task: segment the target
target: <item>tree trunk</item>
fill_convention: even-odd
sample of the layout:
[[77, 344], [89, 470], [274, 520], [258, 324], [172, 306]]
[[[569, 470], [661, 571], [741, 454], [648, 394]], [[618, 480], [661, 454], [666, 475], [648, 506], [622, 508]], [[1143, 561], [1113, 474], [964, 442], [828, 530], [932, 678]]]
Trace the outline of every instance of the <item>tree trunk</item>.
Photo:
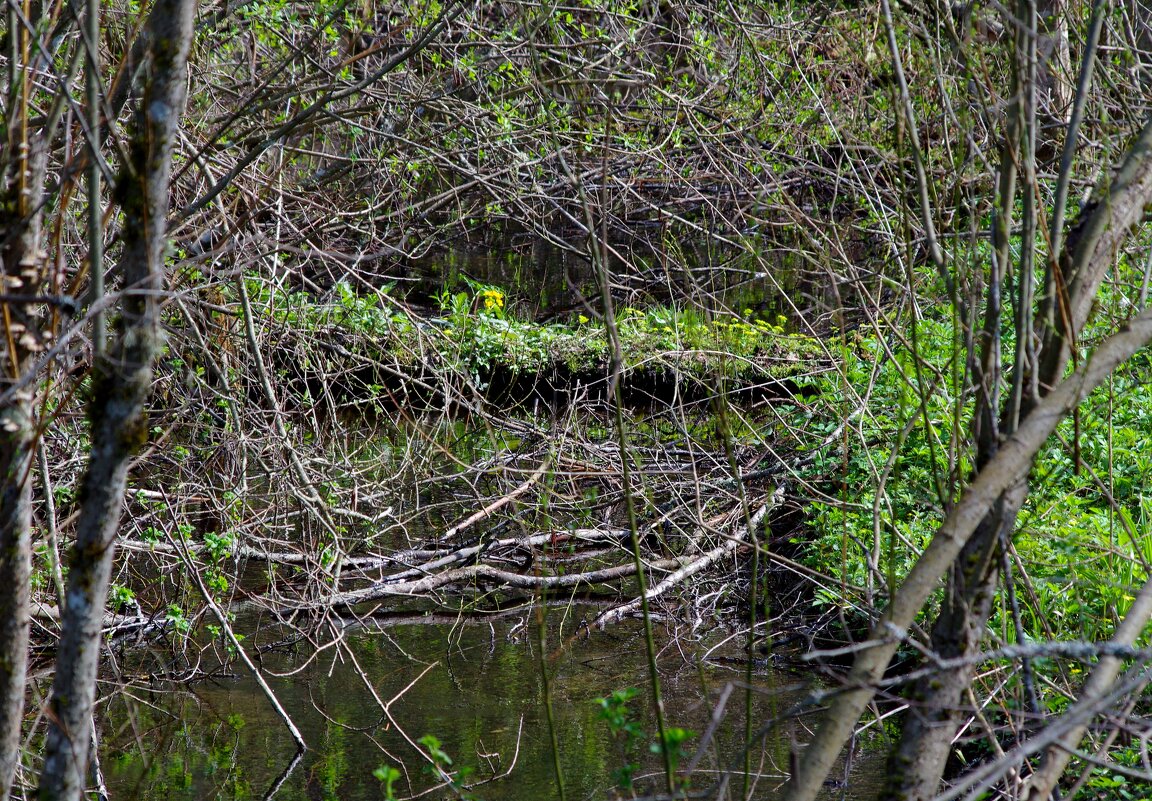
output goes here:
[[163, 287], [163, 267], [171, 155], [176, 125], [184, 106], [187, 56], [193, 30], [194, 0], [157, 0], [149, 17], [150, 79], [137, 113], [131, 156], [116, 190], [124, 211], [122, 268], [124, 279], [122, 336], [108, 357], [94, 366], [94, 395], [90, 406], [92, 449], [81, 493], [75, 545], [70, 555], [67, 595], [61, 623], [62, 632], [50, 702], [49, 727], [39, 798], [43, 801], [78, 801], [83, 795], [91, 742], [90, 731], [96, 684], [101, 625], [131, 455], [146, 441], [148, 430], [145, 403], [150, 388], [153, 361], [160, 348], [159, 293]]
[[9, 797], [20, 758], [21, 723], [23, 716], [29, 625], [29, 587], [31, 563], [31, 484], [30, 477], [33, 436], [30, 407], [26, 401], [17, 401], [0, 412], [0, 588], [5, 589], [0, 594], [0, 800]]
[[[20, 391], [0, 407], [0, 801], [8, 800], [19, 764], [30, 618], [29, 614], [31, 562], [31, 468], [36, 435], [32, 391]], [[34, 90], [24, 55], [30, 48], [30, 35], [12, 6], [5, 15], [8, 29], [7, 74], [0, 88], [8, 102], [0, 111], [0, 238], [0, 293], [35, 294], [43, 279], [41, 245], [46, 149], [42, 136], [28, 123], [29, 104]], [[29, 354], [40, 345], [39, 309], [35, 303], [4, 302], [0, 304], [0, 393], [22, 378]]]
[[[952, 742], [964, 718], [962, 701], [979, 665], [968, 663], [958, 667], [936, 671], [915, 683], [908, 698], [909, 706], [900, 740], [890, 756], [886, 787], [882, 797], [904, 801], [925, 801], [935, 796], [952, 748]], [[963, 549], [953, 568], [943, 605], [932, 631], [932, 652], [942, 660], [960, 659], [975, 653], [983, 640], [1000, 572], [1002, 544], [1011, 537], [1019, 510], [1027, 496], [1027, 482], [1020, 481], [1006, 490]]]
[[[1152, 309], [1145, 308], [1104, 343], [1070, 376], [1064, 377], [1076, 333], [1082, 330], [1097, 292], [1120, 247], [1152, 201], [1152, 117], [1130, 148], [1121, 168], [1098, 188], [1095, 200], [1083, 209], [1058, 262], [1068, 290], [1061, 314], [1045, 317], [1045, 304], [1058, 305], [1055, 298], [1042, 298], [1037, 320], [1056, 319], [1056, 326], [1045, 328], [1037, 379], [1027, 374], [1015, 385], [1023, 388], [1019, 428], [1008, 430], [995, 455], [981, 470], [952, 509], [870, 633], [869, 646], [858, 653], [845, 688], [833, 700], [785, 789], [786, 801], [812, 801], [870, 700], [900, 640], [949, 568], [962, 580], [986, 570], [982, 581], [951, 587], [944, 617], [933, 629], [937, 646], [961, 648], [984, 631], [988, 613], [980, 614], [997, 585], [989, 579], [999, 572], [994, 550], [1000, 546], [999, 527], [1012, 523], [1026, 495], [1026, 481], [1031, 462], [1057, 424], [1121, 363], [1152, 339]], [[935, 711], [952, 708], [972, 677], [966, 670], [920, 686], [929, 690], [920, 707], [924, 719], [919, 740], [905, 736], [897, 752], [905, 768], [886, 788], [889, 797], [909, 798], [908, 789], [933, 787], [926, 795], [933, 796], [943, 768], [940, 743], [951, 744], [957, 729], [952, 716]]]
[[841, 751], [855, 730], [857, 722], [875, 694], [878, 682], [920, 610], [940, 585], [940, 581], [984, 519], [987, 512], [1008, 489], [1026, 479], [1033, 459], [1063, 418], [1111, 375], [1112, 371], [1152, 340], [1152, 308], [1147, 308], [1098, 346], [1090, 358], [1042, 399], [1014, 433], [1003, 442], [996, 456], [976, 477], [949, 512], [925, 550], [899, 587], [859, 650], [842, 689], [818, 693], [812, 702], [828, 704], [814, 738], [804, 751], [783, 793], [784, 801], [814, 801]]

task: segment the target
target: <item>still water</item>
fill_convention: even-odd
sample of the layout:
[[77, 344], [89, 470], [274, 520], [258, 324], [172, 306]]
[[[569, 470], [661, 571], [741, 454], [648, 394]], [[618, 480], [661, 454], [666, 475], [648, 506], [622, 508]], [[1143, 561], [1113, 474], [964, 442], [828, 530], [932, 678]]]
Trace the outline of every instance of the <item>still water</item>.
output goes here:
[[[461, 795], [443, 786], [429, 796], [523, 801], [559, 798], [549, 727], [545, 712], [543, 671], [547, 672], [560, 765], [567, 799], [609, 799], [633, 795], [618, 789], [618, 771], [634, 764], [636, 793], [663, 790], [659, 765], [649, 748], [655, 737], [644, 643], [637, 623], [574, 638], [577, 624], [589, 609], [550, 610], [543, 652], [534, 613], [481, 623], [453, 622], [430, 616], [339, 630], [329, 626], [327, 647], [268, 651], [261, 659], [271, 685], [311, 748], [297, 761], [292, 740], [251, 677], [237, 672], [185, 685], [124, 688], [108, 703], [101, 739], [102, 766], [112, 799], [335, 799], [351, 801], [387, 798], [376, 769], [394, 767], [402, 773], [392, 788], [397, 799], [435, 787], [431, 766], [413, 744], [431, 734], [452, 763], [447, 770], [467, 773]], [[696, 733], [683, 746], [682, 766], [695, 759], [691, 787], [705, 790], [739, 757], [744, 728], [743, 648], [717, 634], [699, 638], [656, 627], [668, 724]], [[765, 668], [755, 671], [752, 700], [755, 724], [769, 721], [801, 696], [804, 676]], [[791, 741], [802, 732], [779, 726], [753, 753], [756, 798], [772, 799], [787, 768]], [[625, 713], [641, 730], [632, 745], [612, 734], [595, 699], [629, 688], [638, 690]], [[829, 788], [827, 798], [866, 798], [880, 768], [866, 750], [855, 761], [846, 788]], [[703, 749], [699, 746], [719, 703], [726, 698], [715, 732]]]

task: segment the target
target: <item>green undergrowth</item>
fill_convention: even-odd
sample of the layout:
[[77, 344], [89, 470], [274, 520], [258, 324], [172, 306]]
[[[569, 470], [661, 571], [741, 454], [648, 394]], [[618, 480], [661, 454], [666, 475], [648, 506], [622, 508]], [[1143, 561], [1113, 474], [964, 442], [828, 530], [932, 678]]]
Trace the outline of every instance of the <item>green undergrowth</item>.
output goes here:
[[[337, 284], [323, 300], [307, 293], [273, 291], [266, 283], [250, 281], [252, 299], [276, 322], [302, 334], [301, 339], [329, 338], [354, 355], [374, 360], [386, 359], [403, 366], [481, 376], [499, 368], [530, 375], [560, 368], [579, 374], [607, 369], [611, 351], [604, 323], [581, 314], [562, 322], [543, 323], [518, 317], [510, 307], [507, 294], [499, 288], [472, 282], [466, 290], [440, 295], [438, 316], [421, 316], [383, 294], [359, 295], [348, 284]], [[814, 361], [822, 360], [822, 349], [813, 338], [786, 332], [782, 318], [771, 322], [752, 316], [716, 315], [708, 317], [695, 310], [662, 307], [642, 310], [627, 307], [616, 316], [626, 370], [675, 371], [698, 379], [717, 375], [744, 380], [786, 379], [810, 371]]]
[[[811, 435], [831, 433], [851, 414], [846, 434], [836, 438], [809, 470], [807, 478], [828, 494], [808, 508], [810, 529], [799, 542], [806, 563], [831, 579], [815, 592], [817, 608], [840, 607], [849, 612], [887, 603], [888, 587], [899, 584], [936, 531], [947, 504], [955, 500], [971, 478], [972, 454], [967, 440], [973, 405], [962, 380], [964, 348], [953, 320], [938, 318], [894, 325], [883, 335], [867, 334], [843, 344], [838, 370], [820, 378]], [[1152, 565], [1152, 450], [1146, 432], [1152, 429], [1152, 356], [1145, 350], [1122, 367], [1081, 405], [1078, 422], [1067, 418], [1042, 450], [1031, 474], [1031, 494], [1020, 516], [1009, 561], [1025, 640], [1106, 640], [1126, 611]], [[1009, 597], [1002, 584], [988, 632], [993, 644], [1014, 644], [1019, 640]], [[1108, 323], [1086, 333], [1082, 343], [1085, 356]], [[912, 335], [922, 359], [919, 366], [912, 355]], [[929, 606], [921, 623], [928, 623], [936, 608]], [[1011, 355], [1011, 339], [1005, 342], [1005, 356]], [[1057, 670], [1042, 660], [1041, 670]], [[1058, 693], [1047, 702], [1059, 704]]]

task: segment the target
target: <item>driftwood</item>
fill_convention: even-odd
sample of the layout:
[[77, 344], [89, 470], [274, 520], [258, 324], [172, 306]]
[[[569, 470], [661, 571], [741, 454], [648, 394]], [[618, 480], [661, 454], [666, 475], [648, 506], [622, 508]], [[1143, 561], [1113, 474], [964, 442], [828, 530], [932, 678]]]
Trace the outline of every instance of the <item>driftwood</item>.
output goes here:
[[[449, 551], [444, 548], [426, 548], [401, 550], [391, 554], [376, 554], [341, 557], [341, 566], [363, 571], [381, 570], [391, 567], [410, 567], [409, 571], [394, 576], [393, 580], [425, 574], [429, 571], [474, 558], [484, 551], [506, 550], [540, 547], [544, 545], [574, 542], [591, 544], [622, 540], [628, 537], [628, 531], [623, 529], [582, 529], [549, 531], [523, 538], [505, 538], [475, 545], [465, 546]], [[277, 551], [235, 544], [230, 551], [231, 558], [297, 566], [314, 565], [320, 562], [315, 555], [297, 551]], [[152, 543], [140, 540], [128, 540], [120, 544], [123, 550], [138, 553], [157, 553], [178, 555], [186, 549], [190, 554], [201, 555], [208, 552], [208, 547], [202, 543], [190, 542], [184, 545], [161, 542]]]
[[[316, 555], [299, 551], [279, 551], [243, 545], [232, 545], [229, 558], [303, 567], [314, 566], [331, 574], [340, 574], [344, 582], [369, 581], [368, 586], [337, 592], [318, 598], [268, 604], [281, 613], [331, 612], [388, 600], [422, 598], [451, 587], [461, 590], [474, 587], [532, 590], [571, 589], [616, 583], [636, 576], [636, 567], [626, 547], [632, 533], [622, 528], [554, 530], [526, 536], [474, 541], [448, 550], [442, 543], [503, 505], [498, 500], [462, 521], [436, 540], [436, 547], [412, 548], [385, 554], [341, 555], [335, 564], [323, 569]], [[749, 542], [749, 528], [742, 525], [712, 548], [701, 549], [702, 533], [687, 544], [694, 553], [643, 561], [644, 570], [664, 575], [648, 590], [647, 599], [655, 599], [711, 567]], [[209, 548], [201, 542], [150, 542], [131, 540], [122, 543], [123, 550], [135, 554], [151, 553], [204, 558]], [[567, 565], [603, 558], [614, 551], [629, 558], [619, 564], [557, 573], [546, 565], [562, 561]], [[592, 624], [601, 628], [633, 614], [642, 602], [637, 597], [606, 609]], [[752, 530], [760, 529], [783, 494], [778, 492], [752, 516]], [[525, 492], [540, 476], [539, 470], [512, 493]], [[653, 534], [649, 526], [639, 532], [642, 539]], [[732, 515], [722, 515], [717, 520], [730, 519]]]
[[[448, 585], [486, 582], [523, 589], [551, 589], [570, 588], [610, 582], [636, 575], [633, 564], [623, 564], [598, 570], [560, 575], [534, 575], [503, 570], [484, 563], [433, 574], [417, 580], [381, 584], [362, 590], [335, 594], [319, 601], [298, 605], [293, 610], [340, 608], [397, 597], [419, 597]], [[672, 570], [691, 563], [688, 557], [652, 561], [645, 566], [649, 570]]]

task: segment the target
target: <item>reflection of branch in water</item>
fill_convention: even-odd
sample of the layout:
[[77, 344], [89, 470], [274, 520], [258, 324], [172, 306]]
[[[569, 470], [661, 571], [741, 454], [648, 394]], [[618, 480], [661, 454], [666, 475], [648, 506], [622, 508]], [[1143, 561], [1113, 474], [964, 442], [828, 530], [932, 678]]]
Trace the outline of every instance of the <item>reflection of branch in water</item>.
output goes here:
[[[520, 715], [515, 746], [510, 764], [502, 773], [497, 774], [494, 767], [490, 763], [491, 776], [479, 781], [465, 785], [464, 789], [471, 790], [477, 787], [509, 777], [517, 764], [523, 737], [524, 716]], [[486, 754], [477, 752], [477, 756], [486, 759], [494, 756], [498, 758], [500, 754]]]
[[262, 801], [270, 801], [276, 794], [300, 763], [305, 752], [301, 749], [297, 749], [293, 757], [283, 771], [278, 775], [262, 798]]

